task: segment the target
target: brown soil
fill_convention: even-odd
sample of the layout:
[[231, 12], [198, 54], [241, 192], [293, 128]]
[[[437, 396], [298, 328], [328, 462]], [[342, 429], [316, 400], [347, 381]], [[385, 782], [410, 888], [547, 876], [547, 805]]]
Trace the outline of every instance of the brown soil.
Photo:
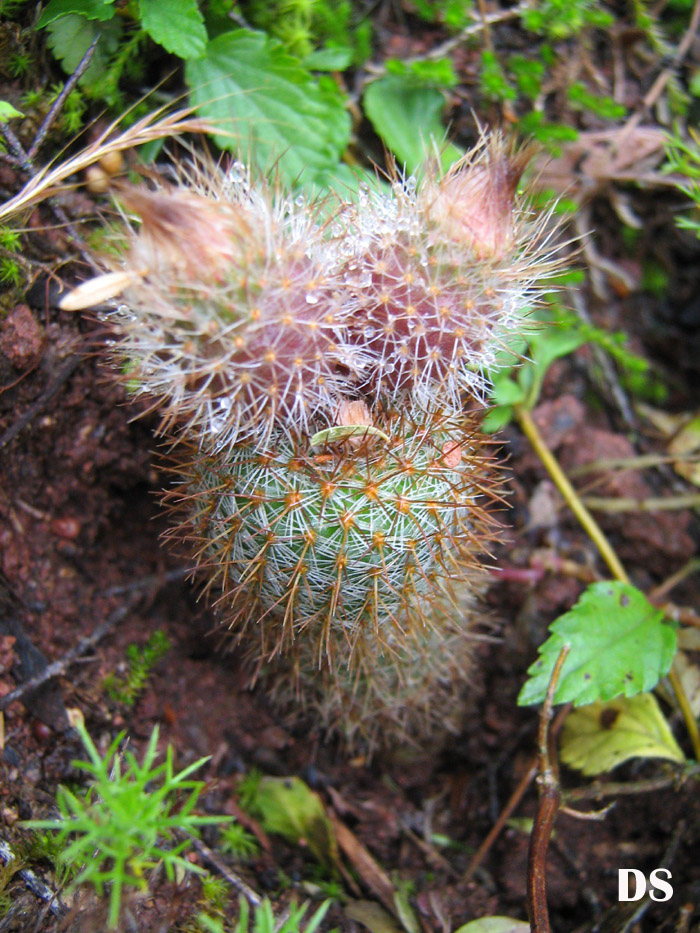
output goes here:
[[[0, 694], [5, 695], [111, 620], [106, 633], [43, 689], [12, 703], [6, 708], [0, 756], [0, 836], [17, 849], [22, 843], [21, 821], [54, 813], [56, 785], [81, 779], [70, 763], [82, 752], [69, 718], [78, 709], [101, 749], [123, 728], [138, 755], [157, 723], [162, 747], [173, 744], [178, 768], [211, 755], [200, 776], [208, 783], [200, 805], [204, 812], [238, 814], [237, 781], [254, 767], [270, 775], [299, 775], [316, 791], [399, 885], [410, 884], [410, 898], [424, 932], [444, 933], [482, 915], [526, 917], [527, 827], [537, 811], [537, 787], [531, 783], [514, 815], [470, 877], [467, 866], [534, 760], [537, 712], [517, 707], [516, 697], [551, 621], [573, 605], [584, 586], [585, 571], [605, 573], [592, 545], [559, 500], [525, 438], [512, 426], [503, 433], [513, 488], [502, 519], [508, 530], [484, 607], [499, 636], [476, 644], [472, 682], [465, 691], [466, 729], [438, 754], [411, 748], [369, 761], [325, 740], [311, 717], [291, 726], [280, 721], [262, 690], [248, 691], [234, 654], [223, 652], [216, 621], [186, 577], [186, 561], [158, 543], [167, 523], [157, 497], [168, 481], [154, 452], [153, 418], [139, 418], [99, 353], [105, 337], [98, 325], [53, 306], [53, 282], [40, 276], [26, 300], [9, 308], [0, 321]], [[554, 933], [632, 930], [643, 932], [700, 930], [700, 806], [695, 783], [679, 781], [654, 792], [615, 795], [612, 809], [586, 821], [560, 813], [546, 866], [548, 904]], [[592, 296], [584, 295], [597, 325], [626, 331], [672, 386], [671, 408], [690, 410], [700, 378], [697, 308], [698, 243], [675, 229], [670, 216], [641, 244], [636, 263], [655, 257], [668, 269], [672, 292], [661, 302], [624, 292], [597, 306]], [[637, 420], [632, 431], [595, 382], [596, 366], [588, 347], [551, 367], [535, 419], [567, 472], [595, 460], [663, 449], [663, 441]], [[600, 521], [636, 585], [647, 592], [683, 566], [698, 551], [698, 514], [683, 510], [602, 516]], [[221, 856], [252, 888], [280, 903], [309, 896], [300, 882], [314, 878], [314, 860], [276, 836], [258, 858], [242, 867]], [[51, 915], [18, 874], [6, 888], [11, 901], [0, 930], [99, 930], [105, 927], [104, 906], [84, 892], [61, 920]], [[200, 881], [193, 877], [176, 886], [156, 876], [146, 897], [128, 903], [133, 930], [187, 929], [201, 895]], [[109, 698], [104, 686], [107, 675], [125, 673], [127, 645], [141, 645], [158, 628], [173, 642], [132, 709]], [[617, 905], [619, 868], [653, 869], [667, 863], [673, 872], [674, 897], [667, 903], [646, 902], [642, 918], [633, 921], [630, 905]], [[667, 465], [659, 470], [602, 477], [594, 494], [639, 499], [691, 490]], [[619, 225], [603, 198], [593, 203], [601, 250], [615, 259]], [[631, 783], [671, 773], [661, 762], [638, 760], [601, 779]], [[36, 256], [48, 263], [66, 247], [66, 239], [34, 233]], [[690, 576], [670, 593], [680, 606], [698, 606], [698, 577]], [[328, 914], [323, 929], [359, 930], [338, 903]], [[659, 217], [659, 201], [639, 195], [638, 214]], [[31, 220], [36, 231], [52, 225], [50, 208], [41, 206]], [[678, 715], [666, 707], [686, 755], [693, 756]], [[564, 768], [563, 787], [588, 787], [591, 782]], [[56, 880], [47, 862], [30, 866], [52, 887]], [[608, 798], [575, 804], [589, 814], [601, 811]], [[212, 829], [203, 838], [214, 849], [218, 838]], [[2, 165], [4, 189], [15, 182]], [[358, 894], [373, 896], [360, 877]], [[201, 852], [192, 857], [210, 868]]]

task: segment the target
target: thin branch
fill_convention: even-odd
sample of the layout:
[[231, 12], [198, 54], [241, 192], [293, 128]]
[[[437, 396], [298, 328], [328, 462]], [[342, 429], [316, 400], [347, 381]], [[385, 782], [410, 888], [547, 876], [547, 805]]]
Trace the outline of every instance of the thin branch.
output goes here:
[[640, 499], [629, 497], [608, 497], [586, 496], [581, 498], [582, 503], [590, 509], [612, 513], [674, 511], [700, 507], [700, 493], [689, 493], [670, 497], [651, 497]]
[[45, 390], [27, 409], [0, 437], [0, 449], [10, 443], [32, 420], [46, 405], [65, 383], [82, 359], [81, 355], [76, 354], [68, 358], [54, 379]]
[[693, 765], [688, 770], [667, 776], [656, 778], [631, 782], [599, 782], [583, 787], [576, 788], [564, 791], [562, 796], [565, 803], [587, 800], [599, 800], [605, 797], [616, 796], [630, 796], [638, 794], [654, 792], [672, 787], [677, 789], [679, 785], [691, 778], [700, 777], [700, 765]]
[[242, 879], [230, 869], [218, 855], [201, 840], [195, 837], [190, 837], [190, 841], [194, 847], [207, 862], [216, 868], [219, 873], [241, 894], [245, 897], [248, 902], [255, 907], [262, 903], [262, 898]]
[[97, 35], [86, 51], [74, 72], [68, 79], [53, 104], [38, 130], [27, 154], [29, 162], [33, 161], [51, 126], [66, 100], [89, 65], [101, 36]]
[[[45, 669], [4, 696], [0, 697], [0, 711], [4, 710], [13, 702], [34, 691], [43, 684], [56, 677], [62, 676], [73, 662], [96, 644], [137, 605], [144, 591], [153, 588], [159, 588], [171, 575], [150, 575], [132, 586], [132, 593], [125, 603], [116, 609], [91, 633], [83, 638], [60, 659], [48, 665]], [[182, 571], [176, 571], [177, 576], [181, 576]]]

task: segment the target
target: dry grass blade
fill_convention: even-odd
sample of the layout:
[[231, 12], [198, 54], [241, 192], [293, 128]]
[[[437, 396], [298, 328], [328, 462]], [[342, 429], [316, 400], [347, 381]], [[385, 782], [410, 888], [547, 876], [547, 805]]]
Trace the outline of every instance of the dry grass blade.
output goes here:
[[113, 122], [87, 147], [75, 156], [54, 166], [48, 165], [39, 170], [18, 194], [0, 207], [0, 223], [50, 196], [70, 176], [82, 171], [108, 154], [139, 146], [158, 139], [190, 133], [210, 133], [214, 131], [213, 123], [193, 117], [191, 108], [182, 109], [165, 115], [162, 108], [144, 117], [116, 136], [110, 138], [119, 126], [119, 119]]

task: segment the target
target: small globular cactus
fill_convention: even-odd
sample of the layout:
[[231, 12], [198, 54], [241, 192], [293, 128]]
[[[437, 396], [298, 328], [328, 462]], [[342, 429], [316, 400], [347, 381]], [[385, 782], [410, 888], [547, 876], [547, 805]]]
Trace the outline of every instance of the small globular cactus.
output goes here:
[[440, 178], [436, 165], [428, 165], [419, 178], [395, 178], [389, 195], [365, 188], [358, 203], [347, 208], [336, 229], [348, 229], [344, 242], [347, 287], [362, 311], [354, 316], [349, 338], [371, 359], [366, 364], [363, 390], [377, 398], [410, 396], [415, 404], [462, 407], [464, 394], [485, 400], [490, 376], [502, 365], [512, 365], [514, 348], [518, 350], [543, 281], [554, 268], [548, 218], [530, 216], [526, 203], [516, 197], [517, 186], [530, 156], [528, 149], [517, 151], [498, 134], [483, 138], [478, 146]]
[[199, 455], [189, 466], [177, 468], [183, 479], [168, 495], [187, 519], [173, 534], [187, 539], [199, 565], [206, 569], [211, 596], [219, 604], [222, 619], [238, 630], [254, 627], [265, 658], [292, 650], [297, 638], [314, 645], [317, 667], [333, 666], [339, 657], [350, 660], [389, 645], [395, 647], [432, 627], [434, 602], [452, 598], [494, 536], [493, 522], [483, 504], [496, 496], [497, 479], [482, 436], [471, 423], [438, 412], [380, 411], [368, 433], [323, 442], [291, 440], [279, 430], [265, 449], [241, 442], [223, 456]]
[[128, 284], [122, 290], [123, 312], [112, 317], [120, 336], [113, 353], [124, 362], [129, 385], [163, 411], [161, 430], [182, 429], [206, 448], [225, 449], [242, 439], [264, 443], [274, 427], [288, 428], [295, 436], [306, 431], [315, 420], [326, 420], [349, 383], [348, 373], [357, 370], [362, 353], [345, 339], [346, 322], [355, 309], [351, 294], [339, 291], [334, 275], [336, 251], [325, 233], [318, 206], [284, 194], [275, 185], [251, 181], [247, 170], [237, 162], [228, 171], [195, 169], [190, 186], [149, 191], [126, 187], [121, 194], [124, 205], [141, 219], [139, 224], [128, 228], [121, 247]]
[[414, 180], [394, 175], [388, 191], [361, 189], [357, 200], [313, 203], [252, 175], [237, 162], [228, 170], [194, 165], [179, 185], [154, 191], [123, 190], [123, 204], [133, 217], [123, 237], [124, 264], [78, 290], [69, 307], [89, 306], [89, 298], [121, 295], [123, 304], [110, 317], [115, 333], [113, 348], [131, 387], [151, 399], [172, 442], [176, 478], [165, 500], [182, 518], [169, 537], [186, 543], [222, 621], [232, 627], [247, 658], [264, 667], [280, 664], [265, 680], [282, 704], [292, 696], [315, 711], [326, 729], [356, 740], [386, 744], [387, 735], [458, 723], [456, 700], [468, 665], [466, 631], [475, 617], [473, 597], [483, 582], [483, 554], [497, 535], [489, 507], [499, 498], [500, 474], [488, 456], [476, 414], [504, 352], [520, 341], [543, 280], [555, 266], [548, 219], [533, 218], [516, 191], [528, 157], [494, 134], [441, 177], [432, 163]]

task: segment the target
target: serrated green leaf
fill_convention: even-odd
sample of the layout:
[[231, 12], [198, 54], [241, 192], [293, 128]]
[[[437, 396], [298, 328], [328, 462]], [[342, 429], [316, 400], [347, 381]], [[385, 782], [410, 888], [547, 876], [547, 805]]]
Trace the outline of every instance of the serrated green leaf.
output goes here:
[[8, 102], [0, 99], [0, 121], [3, 121], [24, 116], [24, 114], [18, 110]]
[[266, 831], [277, 833], [295, 844], [303, 843], [325, 867], [335, 869], [338, 862], [337, 843], [333, 829], [320, 797], [307, 786], [304, 781], [295, 776], [288, 778], [262, 777], [257, 785], [251, 809], [259, 818]]
[[160, 0], [139, 0], [140, 18], [143, 27], [153, 40], [167, 50], [183, 59], [197, 58], [204, 54], [208, 38], [203, 17], [197, 5], [197, 0], [169, 0], [168, 4]]
[[459, 928], [455, 933], [529, 933], [530, 929], [530, 923], [501, 916], [491, 916], [472, 921]]
[[263, 170], [268, 170], [275, 164], [283, 182], [291, 186], [301, 180], [309, 184], [317, 174], [330, 171], [337, 165], [350, 137], [350, 118], [336, 84], [327, 76], [316, 79], [295, 59], [287, 54], [279, 43], [262, 33], [241, 29], [221, 35], [209, 43], [203, 58], [186, 62], [186, 78], [191, 91], [191, 100], [202, 116], [215, 122], [221, 131], [214, 136], [219, 147], [239, 153], [244, 160], [254, 162]]
[[122, 25], [119, 19], [101, 23], [88, 20], [83, 15], [71, 14], [62, 17], [50, 23], [47, 28], [49, 46], [67, 74], [72, 74], [80, 62], [94, 39], [100, 37], [88, 67], [79, 80], [81, 87], [87, 87], [107, 70], [110, 56], [118, 46], [122, 30]]
[[565, 719], [560, 742], [560, 754], [562, 762], [588, 776], [606, 772], [633, 757], [660, 758], [683, 763], [685, 758], [652, 694], [646, 693], [629, 698], [622, 697], [607, 703], [598, 702], [574, 711]]
[[544, 699], [556, 660], [565, 644], [570, 645], [570, 651], [563, 665], [554, 697], [554, 703], [573, 702], [577, 707], [599, 700], [608, 701], [620, 695], [630, 696], [651, 690], [670, 668], [676, 648], [676, 631], [673, 625], [665, 621], [663, 613], [650, 604], [642, 593], [632, 585], [612, 581], [595, 583], [587, 588], [573, 609], [561, 616], [550, 627], [551, 637], [540, 647], [540, 659], [528, 669], [529, 677], [518, 697], [519, 706], [541, 703]]
[[71, 14], [78, 14], [89, 20], [95, 20], [104, 22], [112, 19], [115, 13], [114, 0], [51, 0], [37, 22], [37, 28], [43, 28], [61, 17]]
[[452, 144], [442, 145], [446, 132], [442, 122], [445, 105], [445, 96], [440, 90], [419, 81], [412, 74], [390, 74], [369, 84], [364, 93], [364, 110], [376, 132], [396, 156], [399, 162], [405, 165], [408, 172], [414, 172], [424, 161], [427, 153], [433, 153], [438, 146], [443, 167], [446, 168], [462, 156], [463, 152]]

